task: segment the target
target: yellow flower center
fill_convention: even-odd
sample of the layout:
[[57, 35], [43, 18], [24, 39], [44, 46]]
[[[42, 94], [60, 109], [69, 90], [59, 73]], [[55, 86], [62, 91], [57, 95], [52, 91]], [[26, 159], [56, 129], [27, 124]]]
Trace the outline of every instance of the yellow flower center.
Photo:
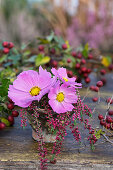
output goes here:
[[63, 92], [59, 92], [57, 95], [56, 100], [58, 100], [58, 102], [62, 102], [64, 100], [64, 96]]
[[29, 92], [31, 96], [35, 96], [39, 95], [39, 94], [41, 90], [38, 86], [35, 86], [31, 88]]
[[63, 79], [67, 82], [68, 82], [68, 79], [64, 77]]

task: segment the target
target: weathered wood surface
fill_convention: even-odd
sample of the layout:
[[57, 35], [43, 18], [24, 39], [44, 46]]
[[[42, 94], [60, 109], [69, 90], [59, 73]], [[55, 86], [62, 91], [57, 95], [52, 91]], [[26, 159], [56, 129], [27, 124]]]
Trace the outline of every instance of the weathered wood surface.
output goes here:
[[[72, 134], [70, 134], [68, 129], [68, 134], [66, 137], [62, 147], [62, 151], [61, 153], [57, 158], [57, 162], [55, 165], [49, 164], [49, 168], [47, 169], [54, 170], [64, 170], [89, 169], [97, 169], [101, 170], [108, 169], [113, 169], [113, 145], [107, 142], [103, 139], [98, 141], [96, 145], [95, 151], [91, 151], [87, 141], [86, 138], [87, 131], [83, 130], [81, 126], [82, 133], [83, 134], [82, 141], [86, 141], [81, 145], [77, 144], [73, 138]], [[16, 170], [20, 169], [25, 170], [29, 169], [38, 170], [39, 168], [39, 160], [38, 153], [37, 149], [38, 143], [33, 140], [31, 136], [31, 128], [29, 124], [28, 125], [25, 129], [22, 129], [20, 125], [20, 119], [19, 117], [15, 119], [15, 123], [13, 127], [8, 128], [3, 131], [0, 131], [0, 170]], [[112, 95], [113, 93], [113, 76], [109, 74], [107, 77], [108, 81], [106, 86], [102, 88], [103, 94], [105, 98]], [[99, 127], [99, 122], [97, 118], [98, 113], [100, 112], [104, 114], [105, 114], [105, 110], [107, 106], [102, 99], [102, 104], [97, 106], [97, 111], [94, 113], [92, 122], [94, 127]], [[89, 104], [93, 109], [94, 107], [94, 102], [92, 105], [92, 101], [90, 97], [95, 95], [97, 93], [92, 93], [88, 95], [88, 99], [84, 101]], [[83, 95], [85, 94], [85, 90], [81, 90], [81, 94]], [[53, 144], [48, 144], [48, 149], [51, 150], [51, 145]], [[93, 82], [96, 82], [96, 78], [93, 78]], [[113, 104], [111, 107], [112, 107], [113, 110]]]

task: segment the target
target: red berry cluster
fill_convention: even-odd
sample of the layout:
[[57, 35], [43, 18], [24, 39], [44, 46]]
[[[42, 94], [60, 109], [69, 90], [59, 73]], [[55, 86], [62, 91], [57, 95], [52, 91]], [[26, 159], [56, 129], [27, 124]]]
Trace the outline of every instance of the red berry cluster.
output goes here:
[[100, 125], [104, 126], [105, 128], [113, 130], [113, 123], [112, 125], [113, 121], [113, 116], [112, 118], [113, 114], [113, 110], [109, 110], [108, 113], [110, 115], [108, 115], [104, 118], [102, 114], [100, 114], [99, 113], [98, 118], [100, 121]]
[[[103, 82], [102, 81], [98, 81], [96, 84], [96, 86], [92, 85], [90, 86], [90, 90], [93, 91], [98, 92], [101, 87], [103, 86]], [[92, 100], [93, 102], [97, 102], [98, 101], [98, 97], [93, 97]]]
[[[86, 60], [82, 55], [79, 51], [79, 53], [73, 52], [72, 51], [72, 56], [76, 58], [77, 59], [79, 59], [79, 62], [76, 63], [75, 68], [78, 72], [78, 73], [80, 76], [80, 77], [84, 78], [84, 79], [86, 83], [90, 83], [91, 79], [90, 81], [89, 74], [93, 71], [91, 69], [86, 67], [85, 64], [86, 64]], [[88, 55], [88, 60], [93, 59], [93, 55], [91, 54]]]
[[4, 54], [8, 54], [10, 52], [10, 48], [11, 50], [14, 46], [15, 45], [11, 42], [4, 41], [2, 44], [3, 48], [3, 52]]
[[88, 136], [88, 139], [90, 143], [92, 150], [94, 146], [94, 145], [97, 141], [97, 139], [95, 135], [95, 131], [92, 127], [90, 123], [89, 125], [88, 119], [85, 119], [84, 124], [85, 124], [85, 128], [89, 130], [89, 131], [90, 136]]
[[[12, 109], [14, 109], [14, 103], [13, 102], [10, 98], [8, 99], [9, 103], [7, 103], [7, 107], [8, 111], [12, 114], [9, 115], [8, 113], [8, 117], [7, 120], [9, 121], [10, 125], [13, 125], [14, 123], [14, 117], [18, 117], [19, 113], [18, 111]], [[5, 123], [1, 122], [0, 123], [0, 130], [1, 130], [5, 129], [6, 125]]]
[[113, 99], [110, 98], [110, 97], [105, 101], [108, 103], [113, 104]]

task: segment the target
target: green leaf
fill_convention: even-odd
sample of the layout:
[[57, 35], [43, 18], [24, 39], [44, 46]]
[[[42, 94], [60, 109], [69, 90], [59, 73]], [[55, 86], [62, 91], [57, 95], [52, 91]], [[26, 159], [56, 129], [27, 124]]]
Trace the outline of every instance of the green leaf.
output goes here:
[[5, 124], [7, 127], [10, 126], [10, 122], [5, 118], [0, 118], [1, 120], [1, 122], [5, 123]]
[[87, 52], [89, 50], [89, 46], [87, 42], [84, 48]]
[[50, 57], [48, 56], [43, 57], [40, 53], [35, 60], [36, 67], [37, 66], [38, 66], [48, 63], [50, 61]]
[[6, 63], [2, 66], [6, 67], [10, 66], [12, 63], [13, 62], [8, 62]]
[[52, 32], [48, 37], [47, 35], [47, 39], [50, 43], [53, 39], [54, 37], [54, 32]]
[[37, 56], [38, 55], [34, 55], [32, 56], [27, 60], [25, 61], [29, 62], [34, 63]]
[[2, 86], [8, 87], [7, 86], [9, 85], [10, 81], [9, 79], [2, 79]]
[[83, 52], [82, 50], [82, 55], [87, 58], [88, 58], [89, 48], [88, 42], [84, 47]]
[[37, 38], [40, 42], [39, 44], [49, 44], [50, 43], [47, 39]]
[[1, 76], [0, 79], [1, 79], [0, 92], [0, 96], [3, 97], [7, 96], [8, 94], [8, 89], [10, 82], [10, 80], [8, 79], [6, 79]]
[[0, 106], [0, 112], [5, 108], [2, 106]]
[[0, 59], [0, 63], [4, 62], [5, 60], [6, 62], [7, 56], [8, 55], [3, 55]]
[[26, 44], [22, 44], [21, 49], [23, 50], [28, 46]]
[[24, 57], [29, 55], [31, 53], [30, 50], [28, 50], [24, 52], [23, 55]]
[[97, 130], [99, 131], [95, 130], [95, 135], [98, 140], [101, 136], [101, 134], [104, 134], [106, 132], [102, 131], [102, 129]]
[[112, 57], [110, 56], [106, 56], [107, 59], [109, 63], [109, 66], [112, 62]]
[[65, 42], [62, 37], [59, 37], [55, 36], [54, 38], [56, 42], [60, 44], [61, 45], [65, 43]]
[[13, 50], [13, 53], [15, 53], [16, 56], [18, 53], [17, 49], [15, 48], [11, 49]]
[[21, 55], [19, 54], [15, 55], [12, 55], [7, 58], [11, 60], [12, 60], [12, 61], [14, 65], [17, 64], [21, 57]]
[[76, 120], [74, 120], [74, 126], [76, 126]]
[[91, 144], [91, 150], [93, 150], [94, 152], [95, 146], [94, 148], [94, 144]]
[[3, 50], [4, 46], [3, 48], [2, 43], [0, 43], [0, 50]]

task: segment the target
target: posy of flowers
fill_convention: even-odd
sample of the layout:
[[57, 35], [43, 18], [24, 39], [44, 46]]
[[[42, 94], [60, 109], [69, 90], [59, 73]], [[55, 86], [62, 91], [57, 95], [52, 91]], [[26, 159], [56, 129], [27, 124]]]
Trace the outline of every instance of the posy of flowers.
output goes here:
[[[19, 106], [25, 109], [22, 109], [20, 114], [22, 118], [22, 126], [26, 126], [27, 110], [31, 110], [32, 113], [31, 116], [33, 119], [32, 123], [36, 131], [39, 138], [38, 144], [38, 149], [40, 157], [41, 165], [40, 163], [41, 169], [46, 169], [47, 165], [49, 159], [51, 163], [56, 163], [55, 157], [59, 154], [61, 149], [62, 143], [66, 134], [67, 134], [66, 129], [68, 127], [70, 127], [72, 133], [76, 141], [80, 141], [81, 139], [79, 128], [77, 125], [77, 121], [83, 123], [85, 128], [89, 129], [90, 137], [88, 138], [92, 147], [97, 140], [95, 134], [94, 136], [95, 131], [91, 126], [88, 121], [88, 117], [91, 117], [91, 109], [81, 101], [80, 95], [78, 89], [82, 87], [82, 83], [77, 83], [75, 78], [69, 78], [67, 75], [66, 69], [62, 67], [57, 70], [54, 68], [51, 69], [52, 74], [45, 69], [40, 66], [39, 68], [39, 72], [32, 70], [24, 71], [18, 75], [16, 80], [9, 86], [8, 97], [13, 101], [15, 105]], [[40, 118], [42, 114], [45, 118], [46, 122], [46, 128], [47, 126], [49, 132], [56, 135], [56, 139], [53, 145], [52, 151], [49, 158], [48, 158], [47, 154], [48, 152], [43, 139], [43, 126], [45, 126], [41, 123]]]

